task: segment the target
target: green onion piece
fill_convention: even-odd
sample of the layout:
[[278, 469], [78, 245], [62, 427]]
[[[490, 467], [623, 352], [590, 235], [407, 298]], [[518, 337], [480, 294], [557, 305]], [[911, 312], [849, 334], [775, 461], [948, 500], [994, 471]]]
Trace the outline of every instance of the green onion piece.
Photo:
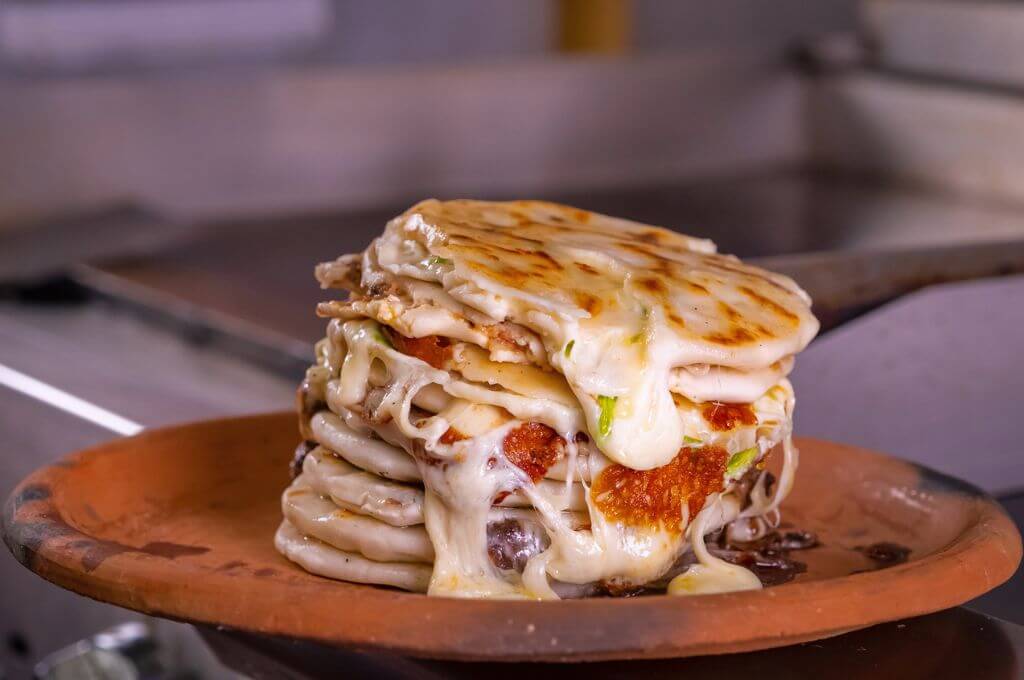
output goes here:
[[732, 477], [746, 470], [756, 459], [760, 451], [758, 447], [755, 446], [736, 453], [731, 456], [727, 464], [726, 475]]
[[611, 430], [615, 406], [618, 397], [612, 397], [599, 395], [597, 399], [600, 408], [599, 427], [599, 432], [602, 437], [607, 437]]
[[565, 345], [564, 352], [565, 357], [569, 357], [574, 345], [575, 341], [576, 340], [572, 339]]
[[393, 345], [391, 342], [378, 326], [373, 331], [373, 338], [385, 346], [393, 349]]
[[433, 265], [452, 265], [453, 261], [451, 259], [435, 256], [433, 256], [428, 259], [428, 264]]
[[688, 436], [684, 436], [684, 443], [695, 444], [702, 444], [702, 440]]

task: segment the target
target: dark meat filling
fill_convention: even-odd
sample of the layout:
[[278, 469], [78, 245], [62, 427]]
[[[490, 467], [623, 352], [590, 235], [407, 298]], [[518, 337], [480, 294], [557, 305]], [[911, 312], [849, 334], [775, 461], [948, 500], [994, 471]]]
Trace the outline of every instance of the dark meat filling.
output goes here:
[[290, 466], [291, 479], [294, 479], [302, 473], [304, 461], [307, 455], [317, 446], [317, 442], [309, 440], [305, 440], [296, 447]]
[[747, 568], [755, 574], [764, 586], [780, 585], [791, 580], [797, 575], [806, 571], [806, 564], [790, 558], [790, 551], [810, 549], [818, 545], [817, 537], [813, 533], [804, 531], [788, 531], [784, 533], [774, 531], [754, 541], [742, 543], [728, 540], [726, 531], [720, 531], [716, 535], [708, 537], [707, 545], [710, 552], [723, 560]]
[[524, 522], [514, 519], [507, 519], [489, 523], [487, 528], [488, 538], [488, 554], [493, 564], [500, 569], [522, 572], [530, 558], [546, 549], [550, 542], [542, 528], [536, 522]]

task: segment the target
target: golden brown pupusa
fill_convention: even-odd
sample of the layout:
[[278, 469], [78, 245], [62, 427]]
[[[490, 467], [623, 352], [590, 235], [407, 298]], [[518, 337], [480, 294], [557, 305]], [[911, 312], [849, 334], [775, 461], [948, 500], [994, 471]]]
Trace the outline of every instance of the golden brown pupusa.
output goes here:
[[[442, 300], [459, 314], [473, 315], [484, 325], [508, 323], [528, 330], [543, 346], [548, 366], [562, 375], [578, 401], [589, 434], [605, 455], [626, 467], [643, 470], [665, 465], [678, 453], [686, 431], [671, 394], [674, 387], [700, 400], [753, 401], [788, 372], [789, 358], [803, 348], [818, 330], [806, 294], [791, 280], [742, 263], [734, 257], [717, 254], [713, 243], [660, 228], [545, 202], [533, 201], [502, 202], [429, 200], [421, 202], [392, 221], [363, 257], [363, 287], [384, 290], [427, 286], [432, 300]], [[693, 369], [680, 379], [678, 370]]]
[[685, 236], [672, 231], [547, 202], [527, 201], [496, 203], [466, 200], [446, 201], [426, 200], [409, 209], [404, 216], [419, 215], [437, 236], [428, 247], [433, 254], [452, 262], [457, 274], [462, 269], [495, 285], [538, 298], [555, 301], [586, 318], [621, 312], [623, 307], [634, 303], [633, 314], [646, 315], [656, 308], [680, 341], [713, 344], [723, 350], [768, 342], [781, 348], [768, 363], [798, 350], [818, 330], [806, 294], [789, 279], [742, 263], [732, 256], [719, 255], [710, 241]]

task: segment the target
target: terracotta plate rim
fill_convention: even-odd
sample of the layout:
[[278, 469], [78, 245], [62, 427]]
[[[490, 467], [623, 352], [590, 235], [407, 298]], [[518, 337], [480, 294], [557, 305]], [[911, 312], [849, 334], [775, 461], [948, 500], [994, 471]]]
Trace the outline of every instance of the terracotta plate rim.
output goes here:
[[[299, 626], [303, 597], [310, 589], [283, 582], [274, 586], [289, 590], [294, 612], [262, 611], [259, 602], [243, 603], [229, 615], [215, 607], [203, 607], [199, 593], [215, 597], [229, 576], [210, 573], [203, 582], [187, 584], [192, 593], [191, 603], [183, 606], [175, 589], [158, 588], [144, 596], [123, 581], [133, 562], [147, 557], [131, 553], [117, 556], [116, 565], [87, 572], [63, 545], [95, 539], [64, 523], [49, 490], [78, 462], [125, 447], [143, 446], [150, 441], [183, 433], [259, 423], [294, 427], [294, 413], [273, 413], [205, 421], [155, 429], [77, 452], [30, 474], [13, 491], [3, 507], [2, 530], [5, 543], [20, 563], [45, 579], [81, 595], [156, 616], [262, 634], [303, 639], [361, 650], [388, 652], [417, 657], [462, 660], [590, 661], [643, 658], [667, 658], [757, 650], [831, 636], [879, 623], [931, 613], [960, 604], [994, 588], [1012, 576], [1021, 558], [1021, 538], [1013, 522], [994, 499], [970, 484], [920, 465], [856, 447], [838, 445], [859, 455], [879, 457], [915, 468], [935, 489], [964, 495], [973, 503], [974, 521], [944, 550], [888, 569], [831, 579], [791, 583], [763, 590], [685, 598], [662, 596], [536, 602], [441, 599], [375, 587], [333, 582], [363, 608], [382, 608], [382, 616], [358, 625]], [[478, 620], [491, 626], [486, 635], [501, 640], [500, 653], [480, 648], [480, 643], [457, 635], [445, 640], [388, 635], [387, 612], [413, 620], [413, 625], [444, 626], [446, 620]], [[609, 609], [628, 621], [647, 621], [644, 635], [613, 634], [604, 629], [573, 636], [572, 646], [558, 640], [564, 630]], [[763, 635], [752, 635], [737, 624], [759, 609], [786, 611]], [[672, 637], [672, 622], [695, 616], [707, 621], [716, 634]], [[176, 583], [174, 560], [148, 560], [149, 584]], [[835, 588], [839, 581], [871, 596], [863, 605]], [[898, 603], [885, 614], [876, 613], [870, 604], [883, 597]], [[801, 448], [836, 444], [813, 438], [797, 438]], [[821, 620], [824, 611], [828, 611], [829, 624]]]

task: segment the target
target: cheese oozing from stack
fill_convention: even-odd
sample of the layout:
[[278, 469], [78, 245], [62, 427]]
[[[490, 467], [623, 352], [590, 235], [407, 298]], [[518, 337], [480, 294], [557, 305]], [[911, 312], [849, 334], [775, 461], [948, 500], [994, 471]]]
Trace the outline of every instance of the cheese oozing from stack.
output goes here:
[[[427, 201], [394, 218], [364, 252], [318, 266], [320, 284], [349, 291], [348, 298], [321, 303], [317, 312], [331, 321], [299, 392], [300, 426], [306, 441], [298, 475], [281, 500], [285, 519], [275, 539], [279, 551], [308, 570], [334, 578], [456, 597], [551, 598], [663, 588], [680, 595], [761, 587], [753, 573], [711, 555], [703, 537], [722, 528], [750, 539], [769, 529], [793, 481], [798, 457], [790, 439], [794, 396], [786, 374], [818, 329], [807, 295], [791, 280], [716, 253], [713, 242], [547, 202]], [[763, 471], [765, 457], [776, 448], [784, 460], [774, 488]]]

